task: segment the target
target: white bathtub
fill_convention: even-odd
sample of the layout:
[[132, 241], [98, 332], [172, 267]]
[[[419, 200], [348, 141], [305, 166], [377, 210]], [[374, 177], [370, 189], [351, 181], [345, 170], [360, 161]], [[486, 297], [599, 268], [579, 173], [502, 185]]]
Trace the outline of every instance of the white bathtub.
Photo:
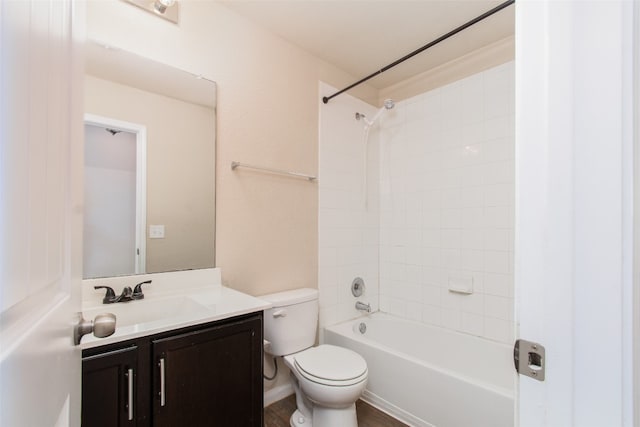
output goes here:
[[[369, 370], [369, 379], [363, 399], [413, 426], [458, 427], [512, 427], [514, 423], [514, 405], [513, 394], [515, 374], [510, 346], [420, 323], [401, 319], [381, 313], [325, 328], [323, 342], [349, 348], [359, 353], [366, 359]], [[366, 324], [366, 331], [363, 335], [358, 330], [361, 323]]]

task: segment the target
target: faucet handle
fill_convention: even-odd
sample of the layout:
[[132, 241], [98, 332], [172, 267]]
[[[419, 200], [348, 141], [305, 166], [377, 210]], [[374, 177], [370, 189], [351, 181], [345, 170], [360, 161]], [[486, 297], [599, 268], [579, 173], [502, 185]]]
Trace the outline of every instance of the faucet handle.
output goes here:
[[133, 291], [132, 298], [135, 299], [143, 299], [144, 297], [143, 291], [142, 289], [142, 285], [152, 283], [152, 280], [148, 280], [139, 283], [135, 286]]
[[115, 292], [114, 292], [113, 288], [106, 286], [94, 286], [94, 289], [98, 290], [99, 289], [106, 289], [106, 291], [105, 295], [103, 299], [103, 304], [108, 304], [113, 302], [116, 298]]

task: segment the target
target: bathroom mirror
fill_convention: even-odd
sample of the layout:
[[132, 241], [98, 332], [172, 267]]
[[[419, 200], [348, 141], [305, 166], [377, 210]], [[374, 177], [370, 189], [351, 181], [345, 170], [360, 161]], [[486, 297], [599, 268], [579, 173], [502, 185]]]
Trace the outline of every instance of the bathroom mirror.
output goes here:
[[215, 175], [216, 83], [207, 79], [125, 51], [104, 46], [93, 41], [86, 45], [84, 94], [85, 122], [85, 140], [83, 256], [83, 278], [91, 278], [192, 269], [209, 268], [215, 266]]

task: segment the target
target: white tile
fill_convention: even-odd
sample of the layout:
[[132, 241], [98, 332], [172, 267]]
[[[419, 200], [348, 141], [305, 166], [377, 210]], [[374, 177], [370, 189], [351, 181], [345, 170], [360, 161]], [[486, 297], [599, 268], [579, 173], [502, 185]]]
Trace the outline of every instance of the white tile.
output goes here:
[[484, 303], [484, 294], [474, 293], [470, 295], [463, 295], [461, 301], [460, 307], [462, 312], [473, 313], [479, 315], [483, 315], [485, 310]]
[[418, 247], [422, 246], [422, 229], [414, 227], [408, 227], [404, 235], [403, 245], [406, 247]]
[[512, 280], [510, 276], [506, 274], [485, 273], [484, 278], [484, 290], [485, 294], [506, 297], [510, 297], [512, 294], [511, 290], [512, 286], [511, 287]]
[[433, 190], [429, 190], [421, 192], [420, 198], [422, 202], [422, 206], [421, 211], [433, 210], [434, 209], [439, 210], [441, 206], [441, 189], [435, 189]]
[[389, 297], [385, 294], [381, 293], [379, 296], [379, 310], [383, 312], [387, 313], [391, 312], [389, 310], [390, 304]]
[[328, 248], [319, 248], [318, 253], [318, 267], [320, 268], [328, 266], [336, 266], [338, 261], [337, 254], [337, 248]]
[[447, 288], [440, 288], [441, 294], [441, 307], [452, 310], [460, 311], [462, 307], [463, 301], [465, 295], [450, 292]]
[[414, 320], [420, 322], [422, 321], [423, 310], [423, 306], [420, 304], [413, 302], [408, 302], [406, 312], [407, 312], [406, 317], [410, 320]]
[[490, 228], [510, 228], [510, 214], [513, 209], [507, 206], [490, 206], [485, 208], [485, 219], [484, 223], [485, 227]]
[[406, 280], [406, 269], [407, 265], [402, 263], [390, 263], [390, 267], [389, 276], [391, 280], [397, 280], [402, 281]]
[[507, 274], [510, 272], [509, 261], [509, 253], [505, 251], [485, 251], [485, 266], [484, 271], [490, 273], [494, 273]]
[[457, 187], [461, 186], [463, 175], [464, 169], [460, 168], [454, 168], [452, 169], [444, 169], [438, 172], [439, 176], [439, 180], [432, 179], [433, 183], [439, 184], [440, 188], [444, 188]]
[[406, 317], [407, 313], [408, 306], [407, 302], [399, 299], [394, 298], [390, 298], [388, 302], [389, 302], [389, 306], [388, 310], [389, 313], [400, 317]]
[[441, 288], [438, 286], [432, 286], [428, 285], [422, 287], [423, 295], [421, 300], [423, 304], [437, 306], [441, 306]]
[[463, 332], [477, 336], [482, 336], [484, 333], [484, 317], [480, 315], [466, 312], [461, 312], [461, 321], [460, 328]]
[[406, 246], [406, 265], [414, 265], [418, 266], [422, 265], [422, 246]]
[[510, 239], [511, 235], [510, 230], [506, 229], [487, 229], [484, 233], [485, 249], [495, 251], [509, 251], [511, 245]]
[[422, 226], [425, 228], [440, 228], [441, 224], [441, 210], [438, 208], [434, 209], [427, 209], [423, 210], [422, 217]]
[[449, 188], [441, 190], [441, 205], [440, 203], [441, 208], [445, 209], [460, 208], [460, 201], [461, 195], [460, 188], [456, 187]]
[[461, 217], [462, 209], [441, 209], [441, 227], [444, 229], [448, 229], [461, 228]]
[[406, 279], [409, 283], [418, 284], [422, 282], [422, 267], [418, 265], [406, 265]]
[[461, 166], [465, 167], [477, 165], [485, 161], [485, 144], [479, 144], [470, 145], [466, 145], [462, 147], [461, 152]]
[[461, 208], [460, 228], [468, 230], [472, 230], [479, 229], [485, 227], [485, 208]]
[[379, 275], [381, 280], [390, 280], [391, 278], [391, 263], [387, 262], [383, 259], [381, 259], [379, 269]]
[[440, 251], [441, 255], [441, 266], [446, 269], [453, 269], [458, 270], [461, 266], [461, 249], [443, 249]]
[[507, 137], [509, 134], [509, 116], [506, 115], [497, 117], [484, 121], [485, 126], [484, 129], [484, 139], [489, 140]]
[[500, 138], [487, 141], [482, 144], [483, 151], [484, 157], [485, 162], [490, 162], [505, 161], [511, 158], [510, 154], [511, 154], [510, 144], [509, 140], [505, 137]]
[[406, 251], [405, 247], [401, 246], [394, 246], [390, 248], [390, 256], [389, 261], [393, 263], [399, 263], [404, 264], [406, 259]]
[[338, 255], [339, 265], [346, 265], [359, 263], [364, 261], [362, 255], [361, 246], [344, 246], [336, 249]]
[[422, 247], [422, 265], [430, 267], [440, 267], [441, 263], [441, 253], [439, 248], [430, 248]]
[[415, 283], [406, 283], [402, 288], [402, 293], [401, 298], [409, 302], [420, 303], [422, 299], [423, 289], [419, 284]]
[[503, 297], [490, 295], [485, 295], [484, 299], [485, 305], [485, 315], [487, 316], [496, 318], [504, 320], [509, 320], [512, 318], [513, 304], [511, 299]]
[[486, 164], [481, 166], [482, 170], [481, 174], [484, 180], [484, 183], [488, 185], [493, 184], [506, 183], [510, 183], [514, 181], [514, 177], [515, 169], [513, 161], [509, 160], [507, 161], [495, 162]]
[[444, 282], [443, 275], [444, 275], [443, 270], [438, 267], [422, 266], [422, 282], [424, 285], [435, 286], [440, 286], [438, 287], [444, 286]]
[[425, 305], [424, 304], [422, 314], [422, 321], [425, 323], [440, 326], [442, 322], [442, 310], [439, 306]]
[[511, 322], [504, 320], [487, 317], [485, 317], [485, 329], [484, 334], [487, 338], [509, 344], [513, 343], [512, 342], [512, 327]]
[[440, 247], [450, 249], [459, 249], [461, 246], [461, 230], [457, 229], [443, 229], [440, 233], [441, 238], [440, 241]]
[[464, 229], [460, 230], [460, 248], [465, 249], [473, 249], [480, 250], [484, 249], [484, 231], [479, 228], [477, 229]]
[[338, 311], [337, 306], [330, 306], [332, 307], [324, 308], [319, 310], [319, 323], [321, 327], [333, 325], [341, 322], [347, 319], [340, 318]]
[[464, 168], [459, 171], [459, 179], [457, 183], [460, 187], [465, 187], [481, 185], [485, 180], [486, 169], [486, 165], [471, 165]]
[[443, 150], [447, 151], [462, 145], [462, 138], [461, 129], [458, 127], [454, 128], [446, 129], [441, 132], [442, 144]]
[[481, 122], [474, 123], [470, 123], [465, 125], [461, 128], [461, 142], [463, 146], [470, 145], [474, 145], [479, 143], [484, 140], [484, 124]]
[[462, 270], [479, 271], [484, 271], [484, 252], [480, 250], [466, 249], [462, 249], [460, 252], [460, 267]]
[[439, 229], [435, 228], [429, 228], [427, 229], [423, 229], [422, 234], [422, 246], [426, 247], [439, 248], [441, 245], [441, 235], [443, 231]]
[[319, 291], [319, 305], [321, 310], [328, 307], [335, 306], [338, 302], [338, 286], [323, 286]]
[[330, 287], [338, 285], [338, 267], [334, 266], [324, 266], [318, 268], [318, 287], [321, 289], [325, 287]]
[[485, 187], [477, 185], [476, 186], [466, 187], [462, 187], [460, 190], [460, 198], [459, 207], [481, 207], [485, 205]]
[[456, 330], [460, 330], [461, 326], [461, 312], [457, 310], [453, 310], [444, 308], [441, 311], [441, 318], [442, 326], [446, 328]]
[[484, 189], [484, 193], [485, 197], [484, 202], [484, 206], [509, 206], [512, 199], [512, 185], [504, 183], [506, 184], [501, 184], [487, 185]]

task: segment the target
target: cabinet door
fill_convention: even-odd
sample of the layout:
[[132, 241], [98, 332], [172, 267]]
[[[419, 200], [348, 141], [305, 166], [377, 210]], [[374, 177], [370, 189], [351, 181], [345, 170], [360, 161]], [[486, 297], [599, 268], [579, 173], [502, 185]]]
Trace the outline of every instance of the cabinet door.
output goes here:
[[134, 346], [83, 358], [82, 365], [82, 426], [87, 427], [99, 427], [136, 426], [135, 418], [136, 409], [134, 404], [138, 354], [138, 348]]
[[262, 383], [262, 317], [253, 317], [222, 325], [153, 341], [153, 358], [155, 366], [154, 383], [153, 426], [185, 426], [262, 427], [263, 390]]

